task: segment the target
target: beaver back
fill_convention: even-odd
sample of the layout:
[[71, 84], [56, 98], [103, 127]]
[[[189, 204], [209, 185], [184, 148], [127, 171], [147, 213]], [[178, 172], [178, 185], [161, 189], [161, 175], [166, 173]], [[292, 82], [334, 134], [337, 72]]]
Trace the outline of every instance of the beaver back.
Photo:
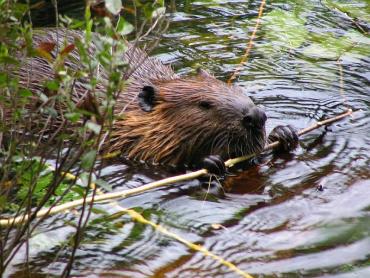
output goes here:
[[[204, 71], [200, 71], [198, 75], [193, 77], [181, 77], [176, 75], [170, 67], [162, 64], [158, 59], [149, 56], [144, 52], [132, 44], [128, 44], [128, 49], [122, 57], [129, 67], [122, 75], [127, 81], [126, 85], [117, 97], [114, 112], [117, 117], [114, 121], [110, 138], [103, 145], [106, 152], [119, 151], [128, 158], [149, 161], [154, 163], [179, 164], [191, 164], [208, 155], [219, 155], [225, 159], [235, 156], [244, 155], [263, 150], [265, 142], [265, 130], [264, 125], [265, 119], [261, 120], [261, 124], [251, 124], [252, 120], [248, 115], [257, 111], [253, 102], [239, 87], [226, 84]], [[54, 79], [56, 74], [48, 61], [41, 57], [23, 57], [22, 67], [17, 71], [21, 85], [32, 90], [36, 99], [45, 92], [45, 82]], [[82, 41], [83, 33], [78, 31], [71, 31], [64, 29], [47, 29], [36, 32], [33, 38], [35, 47], [44, 42], [56, 43], [57, 47], [50, 53], [55, 60], [58, 51], [65, 45], [72, 44], [76, 38]], [[105, 87], [99, 82], [92, 92], [87, 77], [79, 77], [74, 81], [71, 94], [74, 103], [78, 105], [88, 98], [99, 101], [104, 98]], [[73, 50], [65, 60], [65, 67], [76, 73], [81, 67], [80, 57], [77, 50]], [[97, 67], [95, 73], [102, 81], [109, 81], [104, 67]], [[51, 124], [50, 130], [57, 129], [60, 116]], [[93, 43], [88, 50], [91, 55], [98, 49]], [[61, 104], [58, 109], [62, 111], [66, 108]]]

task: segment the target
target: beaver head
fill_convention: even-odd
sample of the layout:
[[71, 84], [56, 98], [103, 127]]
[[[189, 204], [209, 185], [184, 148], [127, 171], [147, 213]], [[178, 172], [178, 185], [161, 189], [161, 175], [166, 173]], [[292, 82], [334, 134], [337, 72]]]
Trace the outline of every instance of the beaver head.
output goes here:
[[219, 155], [224, 159], [245, 155], [261, 151], [265, 145], [265, 126], [266, 114], [254, 104], [252, 100], [243, 93], [240, 87], [229, 85], [217, 79], [206, 72], [201, 70], [196, 77], [186, 78], [177, 78], [172, 80], [154, 81], [151, 85], [143, 86], [137, 97], [136, 109], [131, 109], [126, 112], [124, 118], [119, 120], [114, 124], [114, 128], [109, 145], [108, 151], [115, 151], [119, 150], [130, 159], [137, 159], [157, 163], [174, 164], [172, 165], [196, 163], [208, 155]]

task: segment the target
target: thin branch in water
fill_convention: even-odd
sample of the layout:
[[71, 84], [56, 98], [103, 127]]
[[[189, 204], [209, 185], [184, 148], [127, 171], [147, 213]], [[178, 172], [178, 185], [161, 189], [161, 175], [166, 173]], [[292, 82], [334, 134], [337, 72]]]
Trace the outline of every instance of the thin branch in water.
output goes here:
[[243, 56], [238, 66], [233, 73], [229, 79], [228, 78], [227, 84], [229, 84], [230, 85], [233, 80], [238, 76], [240, 71], [244, 65], [248, 62], [249, 54], [252, 48], [253, 44], [261, 19], [266, 1], [264, 0], [262, 0], [260, 5], [258, 14], [255, 27], [249, 40], [247, 47]]
[[190, 242], [176, 234], [169, 231], [160, 225], [145, 219], [142, 215], [138, 213], [134, 210], [130, 209], [121, 208], [123, 212], [125, 212], [130, 215], [131, 218], [137, 222], [152, 226], [155, 230], [182, 243], [188, 247], [189, 249], [194, 250], [200, 252], [204, 255], [212, 258], [230, 269], [234, 272], [246, 278], [253, 278], [251, 275], [245, 272], [240, 269], [235, 265], [219, 256], [212, 253], [201, 245]]
[[[128, 209], [123, 207], [116, 201], [111, 201], [113, 202], [108, 203], [113, 206], [121, 212], [128, 214], [134, 221], [138, 222], [143, 224], [152, 226], [155, 230], [169, 237], [182, 243], [192, 250], [198, 251], [202, 253], [206, 256], [208, 256], [214, 259], [234, 272], [246, 278], [253, 278], [252, 276], [245, 272], [241, 270], [236, 266], [232, 263], [226, 260], [219, 256], [214, 254], [204, 247], [205, 246], [195, 244], [189, 241], [174, 233], [169, 231], [160, 225], [153, 222], [145, 218], [139, 213], [132, 209]], [[103, 195], [104, 193], [98, 188], [93, 183], [90, 187], [95, 190], [97, 195]], [[210, 177], [210, 183], [212, 178]]]

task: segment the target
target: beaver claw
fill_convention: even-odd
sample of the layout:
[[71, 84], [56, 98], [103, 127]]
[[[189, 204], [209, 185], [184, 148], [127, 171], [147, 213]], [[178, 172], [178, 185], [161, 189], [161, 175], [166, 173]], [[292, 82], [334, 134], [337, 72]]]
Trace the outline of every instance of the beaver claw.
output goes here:
[[226, 172], [226, 167], [224, 162], [220, 156], [218, 155], [211, 155], [203, 159], [202, 164], [203, 168], [207, 169], [210, 174], [212, 174], [220, 176], [224, 176]]
[[269, 135], [268, 139], [269, 143], [276, 141], [280, 142], [279, 148], [278, 146], [278, 151], [290, 151], [296, 148], [298, 144], [298, 135], [296, 130], [291, 125], [283, 126], [280, 125], [275, 127]]

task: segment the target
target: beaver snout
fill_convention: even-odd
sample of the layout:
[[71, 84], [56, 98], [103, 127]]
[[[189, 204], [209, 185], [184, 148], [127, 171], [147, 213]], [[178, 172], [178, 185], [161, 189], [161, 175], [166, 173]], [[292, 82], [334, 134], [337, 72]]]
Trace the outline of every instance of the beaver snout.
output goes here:
[[256, 107], [248, 111], [244, 116], [242, 120], [242, 123], [245, 128], [249, 128], [262, 129], [264, 126], [267, 119], [267, 117], [265, 113], [262, 109]]

